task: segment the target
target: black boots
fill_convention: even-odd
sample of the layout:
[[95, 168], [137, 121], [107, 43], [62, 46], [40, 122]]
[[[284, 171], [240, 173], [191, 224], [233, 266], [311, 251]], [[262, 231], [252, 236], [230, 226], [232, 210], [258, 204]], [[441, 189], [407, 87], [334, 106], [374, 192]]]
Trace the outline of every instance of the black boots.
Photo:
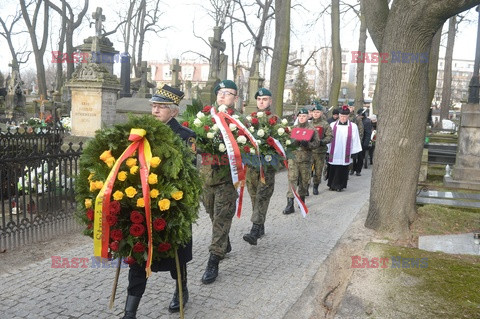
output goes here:
[[[176, 289], [173, 296], [168, 308], [169, 312], [172, 313], [179, 312], [180, 310], [180, 297], [179, 293], [178, 280], [176, 283]], [[185, 280], [186, 281], [182, 281], [182, 287], [183, 307], [188, 302], [189, 296], [188, 290], [187, 287], [187, 281]]]
[[287, 198], [287, 205], [283, 212], [283, 214], [290, 214], [294, 212], [294, 202], [293, 204], [294, 199], [292, 198]]
[[253, 223], [253, 225], [250, 231], [250, 233], [244, 235], [243, 238], [246, 241], [251, 245], [257, 245], [257, 239], [261, 238], [264, 234], [264, 225], [262, 224], [257, 224]]
[[220, 259], [221, 258], [216, 255], [212, 254], [210, 254], [210, 258], [209, 258], [205, 272], [202, 278], [202, 283], [207, 284], [213, 283], [216, 279], [218, 275], [218, 267]]
[[141, 297], [139, 297], [131, 295], [127, 295], [127, 297], [125, 307], [125, 313], [123, 319], [136, 319], [136, 314], [139, 304]]
[[313, 195], [318, 195], [319, 193], [318, 189], [319, 185], [320, 184], [313, 184]]
[[232, 247], [230, 242], [229, 235], [227, 238], [227, 242], [226, 253], [230, 253], [232, 251]]

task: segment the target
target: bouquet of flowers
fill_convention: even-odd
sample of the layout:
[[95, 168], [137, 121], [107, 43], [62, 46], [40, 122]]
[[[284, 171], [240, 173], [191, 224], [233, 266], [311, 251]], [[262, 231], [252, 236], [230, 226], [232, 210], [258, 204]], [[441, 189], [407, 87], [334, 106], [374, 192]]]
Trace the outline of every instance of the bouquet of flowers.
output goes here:
[[[174, 257], [175, 250], [188, 242], [191, 237], [191, 224], [198, 218], [199, 198], [201, 186], [197, 171], [190, 160], [193, 155], [186, 147], [181, 147], [185, 144], [170, 128], [148, 114], [142, 117], [133, 117], [125, 124], [116, 125], [112, 128], [97, 131], [95, 138], [88, 143], [80, 160], [80, 173], [76, 181], [77, 215], [86, 226], [83, 233], [94, 238], [95, 255], [105, 257], [127, 257], [123, 260], [129, 264], [136, 262], [143, 264], [148, 261]], [[138, 140], [139, 133], [145, 134]], [[132, 143], [133, 138], [138, 138]]]

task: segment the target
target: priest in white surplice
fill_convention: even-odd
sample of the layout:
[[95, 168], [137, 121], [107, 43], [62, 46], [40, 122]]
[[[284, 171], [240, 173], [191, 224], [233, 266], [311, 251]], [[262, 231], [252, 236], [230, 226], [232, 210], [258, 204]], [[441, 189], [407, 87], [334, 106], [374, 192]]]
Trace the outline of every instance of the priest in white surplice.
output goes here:
[[333, 136], [330, 144], [328, 144], [328, 161], [329, 165], [328, 180], [327, 186], [333, 191], [340, 191], [347, 187], [348, 177], [348, 167], [352, 160], [352, 156], [362, 151], [358, 128], [356, 124], [349, 121], [349, 109], [345, 106], [340, 112], [339, 119], [336, 121], [331, 123], [330, 125], [332, 129]]

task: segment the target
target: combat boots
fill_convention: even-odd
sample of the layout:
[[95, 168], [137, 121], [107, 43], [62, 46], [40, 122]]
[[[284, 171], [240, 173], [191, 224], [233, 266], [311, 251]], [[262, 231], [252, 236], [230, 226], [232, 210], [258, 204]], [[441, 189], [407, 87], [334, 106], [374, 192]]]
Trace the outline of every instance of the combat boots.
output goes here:
[[[244, 235], [243, 238], [246, 241], [251, 245], [257, 245], [257, 239], [261, 238], [262, 236], [262, 226], [264, 225], [253, 223], [250, 233]], [[263, 229], [263, 234], [264, 232], [264, 227]]]
[[136, 319], [136, 314], [139, 304], [141, 297], [131, 295], [127, 295], [127, 297], [125, 307], [125, 313], [123, 319]]
[[[170, 313], [180, 312], [180, 299], [179, 292], [178, 281], [176, 281], [176, 288], [172, 299], [169, 305], [168, 309]], [[182, 280], [182, 287], [183, 307], [188, 302], [189, 296], [187, 285], [187, 281], [186, 280]]]
[[294, 202], [293, 198], [287, 198], [287, 205], [283, 212], [283, 214], [289, 214], [294, 213], [294, 205], [293, 201]]
[[202, 278], [202, 283], [207, 284], [213, 283], [216, 279], [218, 275], [218, 264], [219, 266], [220, 257], [216, 255], [212, 254], [210, 254], [210, 258], [209, 258], [205, 272]]
[[319, 185], [320, 184], [313, 184], [313, 195], [318, 195], [319, 193], [318, 189]]

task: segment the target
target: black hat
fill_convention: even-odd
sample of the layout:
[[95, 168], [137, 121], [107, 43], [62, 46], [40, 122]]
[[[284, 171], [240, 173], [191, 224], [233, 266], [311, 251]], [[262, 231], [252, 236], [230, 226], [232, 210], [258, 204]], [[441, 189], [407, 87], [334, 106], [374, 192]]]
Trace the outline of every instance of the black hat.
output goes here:
[[214, 92], [216, 96], [218, 92], [221, 88], [226, 88], [233, 89], [236, 91], [238, 91], [237, 85], [231, 80], [224, 80], [219, 83], [218, 83], [214, 89]]
[[150, 100], [150, 102], [154, 103], [163, 104], [174, 104], [179, 105], [179, 104], [181, 100], [184, 96], [184, 92], [181, 91], [177, 89], [171, 87], [167, 85], [163, 85], [163, 87], [157, 90], [156, 94], [154, 94]]
[[349, 107], [347, 105], [343, 105], [340, 110], [340, 114], [345, 115], [349, 115], [350, 113]]
[[333, 108], [332, 115], [337, 114], [337, 116], [340, 112], [338, 108], [335, 108], [334, 110]]
[[272, 94], [268, 89], [264, 88], [260, 88], [255, 94], [255, 98], [256, 100], [258, 96], [270, 96], [271, 98]]
[[357, 111], [357, 115], [361, 115], [364, 116], [364, 114], [366, 110], [367, 109], [362, 108]]
[[307, 109], [306, 108], [302, 108], [299, 112], [298, 114], [307, 114], [308, 116], [309, 113]]

